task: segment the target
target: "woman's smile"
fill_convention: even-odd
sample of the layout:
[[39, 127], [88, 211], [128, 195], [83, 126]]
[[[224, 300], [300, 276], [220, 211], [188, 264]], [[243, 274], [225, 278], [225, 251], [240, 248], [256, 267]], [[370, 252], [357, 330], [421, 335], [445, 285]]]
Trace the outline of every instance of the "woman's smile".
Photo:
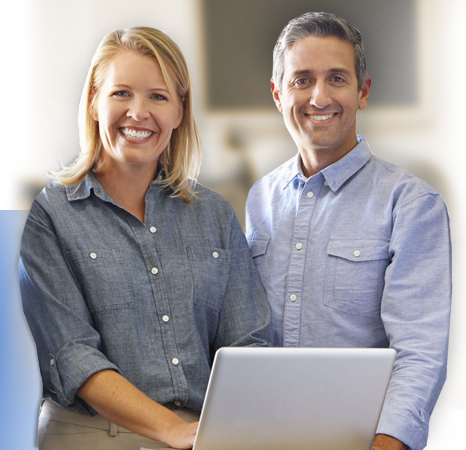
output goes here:
[[155, 134], [153, 131], [134, 127], [120, 127], [119, 130], [123, 138], [129, 142], [138, 144], [148, 142], [151, 137]]

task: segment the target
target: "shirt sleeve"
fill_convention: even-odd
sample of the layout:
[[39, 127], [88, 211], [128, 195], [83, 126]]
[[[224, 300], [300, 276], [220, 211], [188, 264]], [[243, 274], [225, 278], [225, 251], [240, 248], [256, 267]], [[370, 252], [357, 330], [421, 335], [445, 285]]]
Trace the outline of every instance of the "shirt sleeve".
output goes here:
[[451, 248], [448, 213], [439, 194], [426, 194], [396, 208], [393, 214], [393, 228], [390, 250], [392, 260], [386, 271], [385, 284], [381, 308], [381, 316], [390, 345], [397, 353], [391, 380], [378, 426], [377, 433], [390, 435], [402, 441], [412, 450], [421, 450], [426, 446], [430, 416], [446, 378], [446, 371], [452, 286], [451, 277]]
[[271, 316], [269, 304], [263, 287], [248, 248], [247, 242], [236, 217], [231, 208], [232, 220], [229, 249], [231, 257], [228, 283], [220, 312], [219, 323], [215, 340], [215, 350], [223, 346], [266, 346], [271, 345], [272, 337], [270, 320]]
[[33, 205], [26, 223], [22, 239], [18, 273], [24, 312], [37, 346], [39, 364], [45, 393], [49, 392], [53, 400], [63, 406], [82, 413], [94, 414], [93, 410], [75, 395], [80, 386], [93, 374], [104, 369], [110, 369], [120, 372], [118, 368], [108, 360], [101, 351], [101, 341], [99, 333], [94, 329], [92, 319], [84, 299], [76, 283], [64, 257], [54, 230], [52, 220], [36, 199]]

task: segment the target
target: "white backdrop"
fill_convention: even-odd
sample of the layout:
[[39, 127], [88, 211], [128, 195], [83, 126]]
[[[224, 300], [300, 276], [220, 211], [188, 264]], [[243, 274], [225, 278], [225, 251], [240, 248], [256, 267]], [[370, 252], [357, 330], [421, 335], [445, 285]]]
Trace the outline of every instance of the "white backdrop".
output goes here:
[[[46, 183], [46, 170], [58, 169], [58, 162], [70, 163], [78, 153], [77, 112], [80, 93], [93, 52], [103, 35], [116, 28], [144, 25], [162, 29], [180, 45], [191, 69], [195, 96], [195, 111], [204, 145], [204, 178], [218, 169], [224, 157], [218, 134], [233, 124], [237, 127], [243, 123], [256, 124], [259, 131], [272, 123], [283, 142], [292, 145], [277, 114], [213, 114], [203, 108], [203, 75], [199, 2], [195, 0], [97, 0], [17, 0], [3, 3], [0, 16], [2, 63], [0, 72], [2, 91], [1, 123], [4, 129], [1, 149], [0, 210], [24, 210], [30, 207], [30, 197], [25, 190], [26, 185]], [[466, 343], [466, 330], [461, 321], [466, 319], [464, 263], [466, 219], [461, 195], [466, 192], [465, 161], [466, 144], [464, 139], [466, 92], [462, 76], [466, 69], [466, 37], [459, 30], [465, 28], [461, 20], [466, 14], [466, 2], [459, 0], [418, 0], [420, 89], [422, 95], [418, 106], [407, 110], [371, 110], [370, 104], [358, 120], [360, 133], [366, 135], [375, 153], [423, 177], [442, 193], [450, 213], [453, 245], [454, 289], [448, 374], [448, 379], [432, 418], [428, 450], [442, 450], [459, 446], [462, 427], [466, 422], [466, 356], [461, 344]], [[11, 292], [0, 300], [8, 306], [9, 340], [0, 344], [3, 360], [10, 342], [14, 342], [17, 350], [9, 364], [4, 365], [2, 379], [14, 373], [20, 374], [9, 381], [8, 389], [17, 395], [11, 402], [1, 406], [1, 417], [15, 413], [24, 423], [20, 433], [26, 436], [29, 447], [17, 447], [26, 450], [33, 447], [33, 432], [41, 388], [33, 343], [21, 314], [14, 271], [23, 215], [1, 214], [1, 233], [10, 233], [11, 252], [1, 251], [2, 262], [11, 272]], [[278, 153], [269, 155], [276, 167], [285, 157]], [[258, 134], [251, 139], [251, 143], [267, 142], [267, 136]], [[16, 427], [10, 427], [5, 433], [17, 433]]]

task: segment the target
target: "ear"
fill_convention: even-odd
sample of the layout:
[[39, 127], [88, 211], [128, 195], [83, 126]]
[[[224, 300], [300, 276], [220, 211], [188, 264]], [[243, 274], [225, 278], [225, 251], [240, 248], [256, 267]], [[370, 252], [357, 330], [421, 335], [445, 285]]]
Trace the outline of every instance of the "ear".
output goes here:
[[366, 108], [368, 101], [369, 94], [371, 86], [371, 80], [369, 76], [367, 76], [365, 81], [359, 93], [359, 102], [358, 109], [363, 110]]
[[274, 101], [278, 109], [282, 114], [283, 112], [281, 103], [280, 92], [278, 86], [276, 85], [275, 84], [273, 79], [271, 79], [271, 89]]

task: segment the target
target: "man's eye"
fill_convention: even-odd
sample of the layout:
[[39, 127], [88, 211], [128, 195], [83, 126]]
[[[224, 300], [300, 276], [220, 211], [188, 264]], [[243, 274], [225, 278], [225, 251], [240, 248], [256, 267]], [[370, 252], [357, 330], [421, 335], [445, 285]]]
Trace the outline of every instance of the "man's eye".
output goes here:
[[306, 85], [308, 83], [308, 79], [304, 78], [301, 78], [296, 80], [296, 84], [302, 86], [302, 85]]
[[331, 79], [334, 81], [338, 83], [340, 83], [344, 81], [342, 77], [338, 76], [335, 76]]
[[112, 95], [118, 97], [125, 97], [129, 96], [129, 93], [126, 91], [117, 91], [112, 94]]

